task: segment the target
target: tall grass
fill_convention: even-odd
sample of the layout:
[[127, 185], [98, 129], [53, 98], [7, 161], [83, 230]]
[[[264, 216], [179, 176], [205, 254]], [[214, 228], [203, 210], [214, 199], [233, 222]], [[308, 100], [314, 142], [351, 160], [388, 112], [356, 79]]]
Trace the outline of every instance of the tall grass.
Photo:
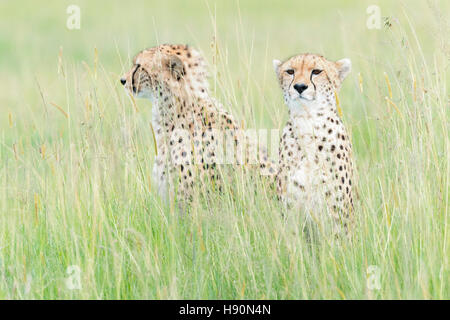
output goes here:
[[[138, 2], [132, 7], [115, 1], [106, 13], [99, 5], [79, 0], [82, 11], [82, 28], [78, 31], [65, 31], [65, 2], [43, 10], [24, 2], [34, 10], [27, 18], [14, 2], [1, 3], [0, 41], [2, 85], [0, 96], [2, 111], [0, 118], [0, 299], [136, 299], [207, 298], [222, 299], [361, 299], [449, 299], [449, 123], [448, 68], [450, 51], [446, 2], [379, 3], [386, 23], [381, 30], [368, 30], [365, 25], [367, 2], [307, 4], [301, 11], [294, 2], [191, 2], [189, 8], [181, 2], [150, 4]], [[163, 42], [187, 42], [202, 50], [210, 61], [212, 92], [249, 128], [282, 128], [287, 114], [269, 61], [305, 51], [321, 53], [330, 59], [352, 58], [354, 70], [339, 95], [345, 123], [351, 132], [358, 172], [355, 231], [350, 239], [336, 239], [322, 235], [311, 241], [301, 234], [305, 218], [301, 212], [283, 217], [273, 190], [264, 182], [239, 175], [223, 194], [212, 194], [207, 201], [195, 200], [188, 214], [180, 215], [173, 205], [162, 204], [150, 179], [155, 151], [150, 127], [151, 105], [146, 101], [130, 102], [120, 86], [118, 76], [130, 66], [130, 57], [141, 48]], [[69, 290], [70, 265], [80, 269], [80, 289]], [[367, 286], [372, 277], [379, 276], [380, 288]]]

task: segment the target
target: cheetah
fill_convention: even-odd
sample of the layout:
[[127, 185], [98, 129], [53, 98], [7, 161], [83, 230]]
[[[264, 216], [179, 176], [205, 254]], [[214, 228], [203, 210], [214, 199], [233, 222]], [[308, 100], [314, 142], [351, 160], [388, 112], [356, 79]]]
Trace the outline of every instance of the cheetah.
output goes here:
[[[246, 144], [248, 139], [242, 134], [238, 124], [229, 112], [209, 94], [208, 73], [206, 62], [200, 53], [191, 46], [164, 44], [140, 51], [134, 58], [132, 67], [120, 80], [126, 91], [134, 97], [150, 99], [152, 106], [152, 125], [155, 137], [157, 151], [152, 175], [160, 196], [166, 200], [175, 195], [179, 201], [192, 201], [193, 190], [197, 182], [201, 181], [203, 186], [207, 180], [220, 190], [221, 176], [216, 167], [224, 162], [223, 156], [225, 148], [233, 149], [237, 164], [245, 163], [246, 154], [235, 149]], [[272, 176], [276, 174], [276, 165], [270, 162], [266, 155], [261, 154], [261, 167], [266, 175]]]
[[323, 212], [331, 213], [333, 229], [338, 233], [342, 230], [347, 230], [352, 220], [353, 201], [352, 196], [353, 171], [352, 148], [351, 141], [337, 109], [337, 94], [344, 80], [351, 70], [351, 62], [348, 58], [333, 62], [328, 60], [321, 56], [313, 54], [301, 54], [284, 61], [274, 60], [273, 64], [289, 113], [289, 118], [281, 134], [279, 149], [279, 165], [276, 177], [277, 192], [279, 197], [286, 206], [299, 210], [303, 210], [314, 220], [323, 218]]

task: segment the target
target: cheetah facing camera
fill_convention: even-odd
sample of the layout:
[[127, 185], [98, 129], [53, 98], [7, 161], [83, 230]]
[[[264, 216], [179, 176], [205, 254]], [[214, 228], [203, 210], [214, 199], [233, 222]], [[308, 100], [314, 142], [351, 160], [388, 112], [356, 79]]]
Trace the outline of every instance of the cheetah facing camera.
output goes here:
[[276, 177], [278, 195], [287, 206], [296, 210], [303, 210], [311, 215], [314, 221], [323, 220], [320, 215], [329, 212], [333, 218], [333, 229], [337, 232], [342, 229], [346, 230], [351, 222], [353, 206], [352, 193], [353, 171], [351, 142], [342, 121], [337, 112], [336, 96], [344, 79], [351, 70], [351, 63], [349, 59], [343, 59], [336, 62], [329, 61], [321, 56], [310, 54], [302, 54], [293, 57], [283, 62], [274, 59], [273, 63], [289, 112], [289, 119], [282, 132], [279, 153], [279, 170]]
[[[144, 50], [137, 54], [133, 60], [133, 67], [120, 79], [126, 91], [136, 97], [149, 99], [153, 103], [152, 116], [152, 124], [155, 135], [157, 150], [153, 171], [153, 176], [161, 197], [167, 200], [167, 195], [172, 196], [176, 194], [179, 201], [191, 200], [197, 181], [204, 185], [207, 181], [219, 189], [221, 188], [221, 175], [216, 165], [227, 163], [245, 163], [248, 149], [241, 152], [241, 146], [247, 146], [248, 139], [242, 132], [233, 117], [216, 101], [210, 97], [205, 59], [195, 50], [185, 45], [171, 45], [165, 44]], [[266, 156], [260, 155], [260, 168], [264, 168], [262, 174], [269, 175], [276, 173], [274, 166], [268, 161]], [[234, 161], [224, 161], [223, 156], [225, 154], [235, 154]]]

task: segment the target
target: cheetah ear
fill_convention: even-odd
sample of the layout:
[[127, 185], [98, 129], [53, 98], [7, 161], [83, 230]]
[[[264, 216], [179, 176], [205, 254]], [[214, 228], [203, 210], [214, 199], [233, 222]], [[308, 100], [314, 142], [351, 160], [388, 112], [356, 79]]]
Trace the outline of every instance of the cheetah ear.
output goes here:
[[282, 62], [279, 60], [275, 59], [271, 62], [273, 63], [273, 67], [276, 73], [278, 74], [279, 72], [279, 67], [281, 66]]
[[336, 62], [337, 67], [340, 80], [343, 81], [351, 71], [352, 63], [351, 65], [351, 60], [347, 58], [345, 58]]
[[178, 81], [182, 79], [186, 73], [186, 71], [183, 63], [180, 58], [175, 55], [170, 55], [165, 63], [165, 64], [167, 68], [175, 79]]

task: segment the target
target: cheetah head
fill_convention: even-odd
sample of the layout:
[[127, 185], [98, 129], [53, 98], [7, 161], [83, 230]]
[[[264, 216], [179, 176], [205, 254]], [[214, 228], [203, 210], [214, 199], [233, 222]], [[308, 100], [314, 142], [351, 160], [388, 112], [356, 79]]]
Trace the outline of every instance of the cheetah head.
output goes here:
[[206, 80], [206, 65], [203, 59], [197, 51], [185, 45], [168, 45], [166, 44], [144, 50], [137, 54], [133, 60], [133, 65], [131, 69], [121, 77], [120, 81], [128, 93], [138, 98], [147, 98], [153, 101], [160, 98], [166, 98], [169, 96], [179, 96], [186, 93], [186, 89], [196, 90], [206, 92], [208, 84]]
[[317, 105], [321, 105], [325, 104], [332, 105], [335, 100], [334, 94], [338, 92], [343, 81], [351, 70], [351, 61], [348, 59], [343, 59], [336, 62], [329, 61], [319, 55], [307, 54], [303, 54], [292, 57], [284, 62], [277, 60], [273, 61], [274, 68], [283, 92], [286, 103], [290, 108], [297, 108], [302, 106], [307, 108], [311, 108]]

